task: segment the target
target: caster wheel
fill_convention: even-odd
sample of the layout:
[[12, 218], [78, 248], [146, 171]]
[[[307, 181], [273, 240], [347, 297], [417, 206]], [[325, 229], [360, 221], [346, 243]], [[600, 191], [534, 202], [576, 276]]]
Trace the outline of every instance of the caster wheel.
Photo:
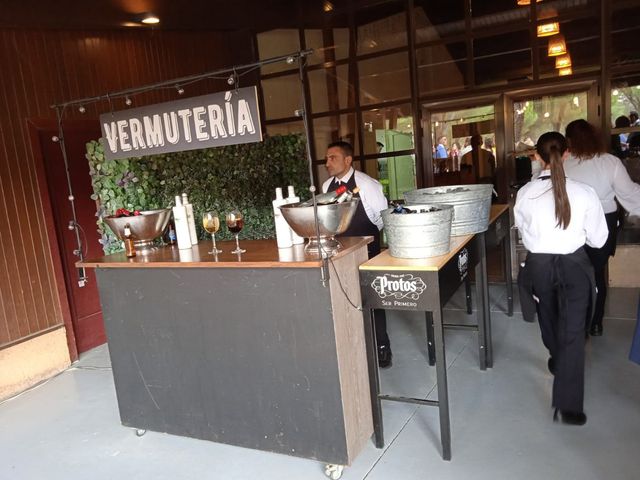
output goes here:
[[146, 430], [144, 429], [136, 429], [135, 432], [136, 436], [141, 437], [146, 434]]
[[344, 466], [340, 465], [328, 464], [325, 468], [325, 475], [331, 479], [333, 480], [337, 480], [341, 478], [343, 472]]

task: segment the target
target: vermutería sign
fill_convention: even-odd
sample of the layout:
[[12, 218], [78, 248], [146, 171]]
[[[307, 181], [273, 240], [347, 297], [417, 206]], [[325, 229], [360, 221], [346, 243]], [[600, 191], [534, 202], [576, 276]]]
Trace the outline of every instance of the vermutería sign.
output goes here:
[[262, 141], [256, 86], [212, 94], [188, 98], [126, 110], [101, 114], [100, 119], [105, 155], [107, 160], [196, 149]]

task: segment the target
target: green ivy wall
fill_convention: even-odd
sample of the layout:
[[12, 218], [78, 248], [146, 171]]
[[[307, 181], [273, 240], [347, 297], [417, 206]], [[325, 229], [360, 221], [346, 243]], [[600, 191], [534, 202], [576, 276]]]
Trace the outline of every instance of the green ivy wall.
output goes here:
[[[275, 197], [275, 187], [281, 187], [286, 191], [287, 185], [293, 185], [298, 195], [304, 198], [308, 197], [309, 178], [304, 139], [301, 135], [269, 136], [262, 143], [257, 143], [117, 160], [105, 160], [102, 144], [97, 141], [88, 142], [86, 156], [89, 162], [94, 194], [92, 198], [98, 202], [97, 223], [104, 251], [108, 254], [122, 249], [121, 243], [101, 219], [119, 208], [146, 210], [173, 206], [175, 196], [186, 191], [193, 206], [199, 238], [208, 238], [199, 221], [203, 211], [215, 209], [222, 215], [236, 207], [245, 214], [245, 227], [240, 235], [244, 239], [274, 238], [275, 232], [271, 202]], [[225, 228], [215, 235], [221, 240], [233, 238]]]

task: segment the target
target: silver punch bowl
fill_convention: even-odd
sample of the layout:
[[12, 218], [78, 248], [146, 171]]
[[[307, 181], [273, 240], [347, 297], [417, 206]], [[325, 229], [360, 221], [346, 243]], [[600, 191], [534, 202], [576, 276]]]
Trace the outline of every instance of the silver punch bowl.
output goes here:
[[279, 207], [285, 219], [297, 235], [309, 239], [304, 252], [311, 254], [317, 254], [321, 252], [323, 256], [333, 256], [343, 246], [333, 237], [346, 231], [352, 220], [360, 200], [355, 198], [347, 202], [317, 206], [320, 239], [318, 243], [314, 218], [314, 206], [301, 207], [299, 203], [283, 205]]
[[163, 234], [169, 222], [171, 215], [171, 209], [160, 209], [158, 210], [141, 211], [140, 215], [125, 217], [105, 216], [103, 220], [120, 240], [124, 240], [124, 228], [128, 223], [133, 237], [135, 249], [143, 253], [149, 250], [152, 245], [154, 240]]

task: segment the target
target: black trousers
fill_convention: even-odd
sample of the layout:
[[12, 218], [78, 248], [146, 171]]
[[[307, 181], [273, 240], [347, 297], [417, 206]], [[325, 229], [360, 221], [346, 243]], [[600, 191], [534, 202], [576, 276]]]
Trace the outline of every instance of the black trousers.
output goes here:
[[553, 387], [552, 406], [564, 411], [577, 413], [583, 411], [585, 342], [584, 329], [591, 303], [591, 282], [585, 271], [565, 255], [543, 254], [530, 254], [527, 258], [527, 266], [530, 270], [534, 293], [539, 300], [537, 304], [537, 311], [543, 342], [554, 360], [555, 368], [555, 375]]
[[609, 233], [607, 240], [602, 248], [593, 248], [585, 245], [585, 249], [590, 259], [594, 269], [597, 292], [594, 313], [592, 321], [592, 325], [602, 325], [607, 292], [606, 271], [609, 257], [614, 255], [616, 247], [618, 212], [613, 212], [605, 215]]

